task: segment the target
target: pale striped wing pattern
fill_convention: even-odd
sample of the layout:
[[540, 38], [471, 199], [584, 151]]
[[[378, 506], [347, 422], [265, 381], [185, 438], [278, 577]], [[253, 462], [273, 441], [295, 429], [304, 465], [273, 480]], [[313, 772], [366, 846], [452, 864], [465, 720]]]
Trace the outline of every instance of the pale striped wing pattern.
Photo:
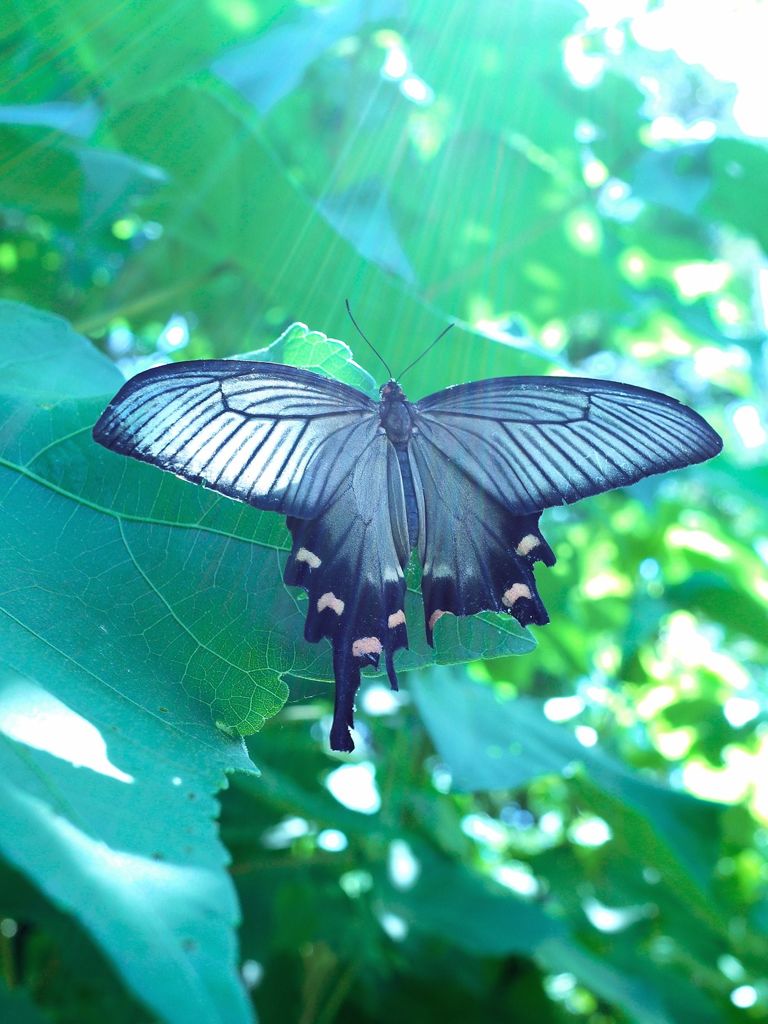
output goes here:
[[214, 360], [179, 363], [147, 370], [128, 381], [106, 409], [94, 428], [94, 439], [110, 449], [150, 463], [260, 508], [303, 517], [317, 516], [327, 506], [371, 440], [378, 424], [377, 405], [360, 391], [308, 371], [277, 364], [238, 360]]
[[694, 411], [666, 395], [620, 383], [569, 377], [513, 377], [492, 379], [449, 388], [416, 402], [419, 441], [437, 462], [446, 458], [482, 491], [516, 515], [531, 513], [635, 482], [650, 475], [704, 461], [721, 451], [722, 443], [715, 431]]

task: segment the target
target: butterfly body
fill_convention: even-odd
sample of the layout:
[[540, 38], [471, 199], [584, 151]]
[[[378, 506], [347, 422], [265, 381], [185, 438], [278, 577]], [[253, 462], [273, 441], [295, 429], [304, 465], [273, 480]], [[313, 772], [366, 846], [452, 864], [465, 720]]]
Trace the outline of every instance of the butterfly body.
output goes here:
[[379, 413], [382, 425], [388, 439], [395, 449], [401, 476], [406, 511], [409, 545], [411, 549], [417, 547], [419, 520], [418, 503], [413, 471], [408, 451], [409, 442], [415, 429], [416, 412], [413, 406], [406, 398], [402, 389], [396, 381], [390, 380], [380, 390], [381, 400], [379, 406]]
[[177, 363], [147, 371], [127, 382], [94, 426], [97, 442], [260, 508], [284, 513], [294, 542], [283, 574], [286, 584], [304, 587], [309, 595], [304, 638], [331, 641], [336, 689], [331, 745], [336, 750], [354, 749], [350, 731], [361, 668], [384, 659], [392, 687], [398, 688], [393, 655], [408, 644], [405, 610], [405, 571], [414, 548], [421, 562], [426, 637], [431, 645], [436, 625], [445, 614], [468, 615], [485, 610], [510, 613], [523, 625], [549, 621], [532, 573], [536, 560], [552, 566], [556, 558], [538, 527], [541, 510], [711, 457], [721, 449], [720, 438], [699, 415], [668, 396], [627, 385], [579, 378], [511, 377], [458, 385], [411, 403], [395, 379], [382, 385], [379, 403], [353, 388], [304, 369], [235, 359]]

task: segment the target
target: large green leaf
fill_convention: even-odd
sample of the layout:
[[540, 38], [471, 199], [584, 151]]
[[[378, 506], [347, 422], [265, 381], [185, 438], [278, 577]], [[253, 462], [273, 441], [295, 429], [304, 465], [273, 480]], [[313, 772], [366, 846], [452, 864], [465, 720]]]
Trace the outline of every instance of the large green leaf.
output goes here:
[[[0, 508], [2, 547], [0, 726], [2, 853], [59, 907], [75, 915], [107, 954], [132, 990], [165, 1021], [185, 1021], [202, 1011], [209, 1020], [248, 1021], [251, 1014], [235, 973], [234, 927], [239, 914], [225, 869], [227, 857], [214, 832], [215, 792], [225, 784], [225, 772], [253, 768], [241, 744], [211, 728], [207, 710], [176, 685], [172, 663], [151, 650], [151, 630], [158, 630], [158, 614], [146, 608], [148, 588], [125, 543], [132, 524], [121, 525], [114, 515], [64, 491], [60, 481], [42, 483], [45, 457], [64, 438], [83, 437], [88, 423], [89, 396], [119, 384], [117, 372], [59, 320], [13, 304], [3, 304]], [[80, 480], [94, 468], [72, 448], [59, 468]]]
[[[114, 104], [124, 104], [157, 91], [205, 66], [224, 49], [256, 32], [280, 10], [282, 5], [272, 2], [242, 6], [219, 4], [204, 5], [181, 3], [171, 8], [157, 0], [148, 0], [144, 4], [118, 6], [106, 11], [94, 0], [77, 0], [64, 4], [47, 0], [13, 0], [32, 32], [38, 45], [45, 45], [55, 55], [56, 65], [81, 89], [97, 87]], [[34, 83], [43, 76], [44, 66], [37, 64], [27, 76]], [[162, 38], [168, 41], [166, 45], [157, 45]]]
[[0, 190], [3, 200], [30, 214], [53, 217], [64, 225], [82, 225], [89, 230], [100, 227], [105, 221], [109, 225], [142, 195], [148, 193], [162, 181], [163, 175], [151, 167], [122, 154], [88, 145], [63, 135], [58, 129], [15, 124], [0, 112]]

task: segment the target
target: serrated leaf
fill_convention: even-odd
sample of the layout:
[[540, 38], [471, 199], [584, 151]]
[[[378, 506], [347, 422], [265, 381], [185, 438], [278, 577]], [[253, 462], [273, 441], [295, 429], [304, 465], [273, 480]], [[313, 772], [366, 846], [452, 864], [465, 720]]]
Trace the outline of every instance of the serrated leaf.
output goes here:
[[377, 400], [379, 396], [379, 390], [373, 377], [354, 361], [352, 350], [345, 342], [330, 338], [321, 331], [313, 330], [303, 323], [294, 323], [287, 328], [280, 337], [267, 347], [239, 358], [275, 362], [306, 368], [351, 385]]

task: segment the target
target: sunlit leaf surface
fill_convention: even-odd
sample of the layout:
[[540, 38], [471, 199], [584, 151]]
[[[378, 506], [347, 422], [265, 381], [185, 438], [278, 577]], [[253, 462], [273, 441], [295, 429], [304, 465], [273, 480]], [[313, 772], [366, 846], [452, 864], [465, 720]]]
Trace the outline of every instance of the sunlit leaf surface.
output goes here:
[[[263, 1024], [535, 1021], [539, 1024], [736, 1024], [768, 1013], [767, 779], [768, 490], [765, 358], [768, 235], [764, 4], [602, 3], [595, 0], [254, 0], [106, 5], [95, 0], [15, 0], [3, 10], [0, 124], [0, 354], [0, 804], [0, 1017], [63, 1024], [262, 1020]], [[328, 651], [303, 642], [303, 594], [280, 583], [287, 535], [280, 521], [93, 446], [89, 428], [123, 377], [164, 360], [244, 356], [312, 367], [375, 396], [388, 372], [347, 320], [344, 299], [396, 376], [452, 321], [457, 326], [403, 378], [411, 400], [456, 383], [502, 374], [565, 373], [616, 379], [666, 392], [694, 407], [725, 437], [724, 453], [714, 461], [544, 514], [541, 526], [559, 561], [536, 577], [553, 622], [530, 635], [493, 616], [439, 622], [435, 667], [421, 633], [417, 567], [408, 572], [412, 651], [401, 653], [402, 693], [367, 677], [358, 700], [356, 758], [336, 759], [326, 749], [331, 690]], [[249, 732], [249, 760], [232, 729]]]

